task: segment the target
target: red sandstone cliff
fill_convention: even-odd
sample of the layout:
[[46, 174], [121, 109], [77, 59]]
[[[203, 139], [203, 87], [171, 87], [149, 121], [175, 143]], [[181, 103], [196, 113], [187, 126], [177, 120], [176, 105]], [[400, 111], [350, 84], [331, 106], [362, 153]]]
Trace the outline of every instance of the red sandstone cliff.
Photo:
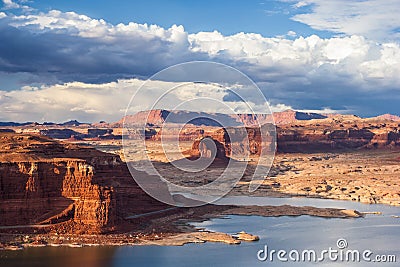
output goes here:
[[84, 225], [92, 231], [109, 231], [123, 223], [126, 216], [162, 209], [165, 205], [151, 198], [139, 188], [132, 178], [125, 163], [116, 155], [101, 152], [90, 148], [60, 143], [48, 138], [33, 135], [0, 133], [0, 225], [18, 225], [41, 224], [68, 222]]
[[346, 150], [362, 148], [391, 148], [400, 146], [400, 126], [397, 122], [391, 121], [372, 119], [364, 119], [346, 116], [338, 116], [322, 120], [306, 121], [284, 126], [281, 126], [277, 129], [278, 151], [285, 152], [320, 152], [336, 150]]
[[[394, 121], [390, 121], [373, 119], [363, 119], [346, 116], [337, 116], [332, 118], [319, 120], [305, 121], [298, 121], [294, 123], [278, 126], [276, 129], [277, 152], [296, 152], [300, 153], [319, 152], [326, 152], [342, 150], [350, 150], [363, 148], [372, 149], [400, 147], [400, 124]], [[250, 155], [259, 154], [262, 148], [269, 149], [273, 149], [271, 146], [274, 136], [271, 130], [272, 135], [264, 137], [264, 143], [261, 145], [261, 133], [259, 128], [255, 127], [246, 127], [248, 142], [244, 139], [238, 140], [229, 140], [227, 137], [227, 132], [241, 129], [232, 127], [233, 128], [209, 130], [205, 133], [199, 136], [193, 127], [190, 135], [184, 135], [188, 139], [195, 140], [209, 136], [221, 143], [225, 148], [228, 157], [230, 153], [237, 154], [246, 153], [243, 147], [248, 147]], [[192, 154], [199, 154], [195, 147], [192, 147]], [[245, 136], [242, 134], [233, 134], [233, 136]], [[157, 140], [158, 134], [153, 137]], [[269, 126], [266, 123], [264, 127]]]
[[307, 113], [290, 110], [273, 113], [273, 117], [271, 114], [228, 114], [214, 113], [194, 112], [179, 110], [170, 111], [157, 109], [139, 112], [133, 115], [127, 115], [119, 121], [113, 124], [113, 127], [121, 127], [124, 123], [130, 125], [139, 125], [143, 126], [146, 124], [152, 126], [160, 126], [164, 123], [169, 123], [184, 124], [189, 123], [198, 126], [222, 126], [226, 127], [241, 126], [259, 126], [267, 123], [271, 123], [275, 122], [276, 125], [280, 125], [292, 123], [297, 121], [319, 119], [327, 118], [327, 116], [315, 113]]

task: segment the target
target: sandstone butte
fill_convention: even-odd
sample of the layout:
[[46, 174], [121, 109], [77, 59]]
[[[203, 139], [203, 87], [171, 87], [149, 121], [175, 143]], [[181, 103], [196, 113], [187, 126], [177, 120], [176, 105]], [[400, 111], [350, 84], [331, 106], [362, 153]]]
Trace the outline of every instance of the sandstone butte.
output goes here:
[[[35, 132], [57, 139], [70, 139], [67, 141], [86, 140], [102, 141], [122, 140], [122, 125], [132, 125], [132, 130], [138, 132], [146, 125], [145, 134], [147, 139], [157, 141], [161, 140], [161, 135], [164, 139], [175, 138], [178, 134], [181, 141], [194, 141], [199, 138], [211, 136], [215, 139], [225, 139], [221, 125], [216, 125], [215, 120], [222, 123], [225, 129], [234, 128], [244, 125], [249, 132], [250, 147], [259, 152], [260, 136], [257, 127], [261, 125], [270, 125], [273, 121], [276, 126], [277, 148], [279, 152], [327, 152], [332, 150], [366, 148], [389, 148], [396, 147], [399, 143], [400, 117], [388, 114], [372, 118], [362, 118], [352, 115], [308, 113], [290, 110], [269, 114], [242, 114], [234, 115], [183, 111], [151, 110], [137, 113], [133, 115], [128, 115], [115, 123], [87, 124], [81, 124], [74, 121], [73, 125], [80, 124], [77, 126], [69, 126], [71, 123], [38, 125], [3, 126], [2, 131], [14, 131], [26, 133]], [[223, 145], [233, 140], [217, 140]], [[184, 128], [180, 129], [181, 123], [188, 123]], [[273, 133], [270, 138], [274, 137]]]
[[166, 205], [155, 200], [142, 191], [132, 178], [126, 165], [117, 155], [101, 152], [91, 148], [63, 143], [44, 137], [36, 135], [5, 133], [0, 133], [0, 226], [15, 226], [57, 224], [67, 232], [79, 229], [83, 232], [101, 233], [115, 230], [127, 223], [123, 218], [133, 215], [167, 208]]
[[[157, 141], [162, 139], [175, 138], [178, 134], [181, 141], [194, 141], [208, 136], [219, 142], [225, 149], [227, 156], [233, 151], [240, 148], [242, 140], [228, 140], [227, 134], [240, 128], [246, 129], [249, 140], [249, 146], [252, 150], [250, 154], [259, 154], [261, 148], [274, 149], [269, 146], [276, 137], [278, 152], [291, 153], [327, 152], [338, 150], [350, 150], [362, 148], [393, 148], [400, 145], [400, 120], [398, 116], [388, 114], [371, 118], [362, 118], [352, 115], [305, 113], [291, 110], [269, 114], [243, 114], [233, 115], [213, 113], [209, 114], [200, 112], [157, 110], [149, 110], [126, 116], [119, 121], [110, 125], [110, 127], [120, 127], [124, 124], [134, 127], [146, 125], [146, 139]], [[267, 127], [275, 123], [277, 129], [263, 140], [260, 135], [260, 127]], [[225, 123], [223, 127], [214, 125], [214, 120]], [[188, 123], [182, 130], [178, 125]], [[188, 120], [193, 117], [197, 120]], [[198, 151], [192, 151], [195, 155]], [[261, 145], [261, 141], [266, 142]]]
[[132, 115], [127, 115], [120, 120], [110, 125], [112, 127], [120, 127], [124, 124], [145, 125], [160, 125], [164, 123], [190, 123], [195, 125], [199, 125], [201, 124], [211, 126], [217, 126], [221, 124], [225, 127], [242, 125], [247, 126], [254, 126], [273, 122], [277, 125], [289, 124], [301, 120], [323, 119], [329, 117], [326, 115], [315, 113], [301, 112], [292, 110], [288, 110], [271, 114], [234, 114], [230, 115], [226, 114], [216, 113], [194, 112], [181, 110], [172, 110], [174, 111], [159, 109], [152, 110], [142, 111]]
[[[139, 188], [132, 178], [125, 163], [117, 155], [101, 152], [91, 148], [56, 141], [43, 136], [5, 132], [0, 132], [0, 226], [49, 224], [74, 225], [66, 229], [81, 229], [94, 232], [108, 232], [129, 223], [142, 223], [138, 220], [127, 222], [124, 218], [135, 215], [168, 208], [165, 204], [160, 203], [147, 195]], [[314, 152], [326, 152], [334, 150], [352, 150], [362, 148], [374, 149], [400, 147], [400, 123], [396, 119], [378, 118], [363, 119], [350, 115], [331, 115], [320, 118], [316, 115], [291, 111], [274, 116], [281, 121], [276, 127], [277, 148], [278, 152], [297, 152], [301, 153]], [[227, 133], [237, 129], [211, 126], [195, 125], [186, 129], [182, 139], [194, 142], [189, 155], [196, 156], [208, 153], [206, 147], [200, 145], [201, 139], [208, 136], [217, 142], [219, 159], [227, 157], [242, 147], [241, 140], [229, 140]], [[271, 134], [262, 145], [259, 128], [245, 127], [249, 138], [251, 154], [258, 154], [262, 148], [269, 148], [275, 135]], [[164, 112], [152, 111], [152, 121], [156, 124], [163, 120]], [[152, 133], [147, 139], [159, 140], [159, 128], [148, 126]], [[260, 118], [243, 115], [250, 122]], [[172, 127], [167, 134], [176, 135]], [[260, 122], [267, 117], [261, 116]], [[268, 127], [267, 123], [262, 127]]]
[[[233, 136], [237, 137], [244, 136], [248, 137], [248, 142], [246, 146], [250, 149], [250, 154], [259, 154], [262, 148], [269, 149], [275, 149], [271, 146], [276, 139], [278, 152], [289, 153], [312, 153], [338, 151], [351, 151], [355, 149], [379, 149], [383, 148], [388, 149], [400, 147], [400, 124], [397, 120], [378, 117], [364, 119], [351, 115], [337, 115], [321, 119], [296, 120], [290, 123], [278, 124], [274, 130], [269, 123], [261, 125], [261, 127], [248, 126], [244, 127], [229, 127], [223, 128], [219, 127], [199, 126], [188, 126], [179, 131], [179, 127], [170, 126], [162, 128], [152, 127], [147, 128], [152, 134], [146, 135], [146, 139], [157, 141], [178, 135], [180, 140], [191, 141], [197, 142], [195, 145], [198, 146], [199, 140], [205, 137], [211, 137], [224, 147], [228, 158], [232, 151], [240, 153], [239, 149], [244, 146], [245, 140], [230, 140], [228, 136]], [[236, 131], [246, 131], [246, 134], [230, 134]], [[199, 151], [194, 150], [190, 153], [199, 154]], [[266, 133], [262, 139], [261, 132]], [[268, 131], [260, 131], [260, 129], [265, 129]], [[286, 112], [285, 115], [290, 116]]]

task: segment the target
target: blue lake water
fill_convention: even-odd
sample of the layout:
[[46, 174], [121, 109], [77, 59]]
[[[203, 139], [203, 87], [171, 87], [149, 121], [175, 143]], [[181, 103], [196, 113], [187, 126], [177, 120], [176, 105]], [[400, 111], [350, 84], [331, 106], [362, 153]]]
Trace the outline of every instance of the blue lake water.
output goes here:
[[[219, 204], [268, 205], [278, 205], [287, 204], [298, 206], [332, 207], [354, 209], [367, 212], [376, 211], [381, 211], [383, 215], [368, 215], [364, 218], [350, 219], [321, 218], [308, 216], [290, 217], [230, 216], [193, 224], [200, 228], [234, 234], [242, 230], [260, 236], [260, 242], [243, 242], [239, 245], [229, 245], [217, 243], [189, 244], [180, 247], [168, 246], [103, 247], [65, 248], [32, 248], [19, 251], [6, 251], [0, 252], [0, 266], [56, 266], [60, 267], [73, 266], [98, 267], [119, 266], [123, 267], [134, 266], [260, 266], [400, 266], [400, 219], [391, 216], [395, 215], [400, 216], [400, 208], [383, 205], [370, 205], [354, 202], [330, 200], [295, 198], [283, 199], [236, 197], [230, 197], [219, 201]], [[315, 250], [318, 256], [321, 251], [330, 247], [340, 251], [336, 243], [339, 238], [346, 239], [348, 246], [342, 251], [357, 250], [361, 253], [365, 250], [369, 250], [374, 253], [368, 258], [375, 259], [375, 255], [395, 255], [398, 263], [384, 263], [380, 265], [375, 262], [350, 262], [332, 261], [325, 255], [325, 260], [321, 262], [281, 262], [275, 257], [272, 262], [268, 259], [264, 261], [257, 260], [257, 252], [267, 245], [269, 250], [296, 250], [300, 252], [307, 250]]]

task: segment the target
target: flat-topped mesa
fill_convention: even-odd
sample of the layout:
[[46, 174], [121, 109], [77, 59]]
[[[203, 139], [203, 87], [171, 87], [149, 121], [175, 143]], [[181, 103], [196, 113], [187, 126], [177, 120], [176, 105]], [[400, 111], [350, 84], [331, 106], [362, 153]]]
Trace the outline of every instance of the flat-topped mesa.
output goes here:
[[400, 146], [400, 126], [398, 122], [378, 119], [375, 118], [367, 119], [356, 118], [347, 116], [334, 116], [334, 117], [322, 120], [318, 120], [298, 122], [288, 125], [282, 125], [277, 128], [278, 151], [283, 152], [323, 152], [339, 150], [349, 150], [363, 148], [392, 148]]
[[125, 163], [117, 155], [101, 152], [91, 148], [61, 143], [45, 137], [23, 134], [0, 133], [0, 226], [20, 225], [51, 224], [65, 222], [70, 222], [85, 225], [91, 232], [108, 231], [121, 224], [126, 216], [162, 209], [167, 206], [150, 197], [134, 182]]
[[113, 127], [121, 127], [125, 123], [126, 125], [155, 126], [160, 126], [165, 123], [172, 124], [190, 124], [198, 126], [230, 127], [237, 126], [242, 126], [251, 127], [260, 126], [267, 123], [271, 123], [275, 122], [276, 125], [287, 124], [292, 123], [297, 121], [319, 119], [327, 118], [327, 116], [322, 114], [301, 112], [292, 110], [288, 110], [271, 114], [245, 114], [247, 113], [237, 114], [211, 113], [180, 110], [171, 110], [155, 109], [153, 110], [142, 111], [132, 115], [128, 115], [113, 124]]
[[[369, 119], [351, 118], [347, 116], [337, 116], [331, 118], [318, 120], [298, 122], [279, 126], [276, 129], [277, 151], [287, 153], [303, 153], [326, 152], [360, 149], [388, 149], [400, 147], [400, 124], [395, 121], [384, 121], [376, 119]], [[235, 155], [260, 155], [261, 149], [274, 150], [274, 131], [268, 130], [265, 132], [270, 134], [261, 139], [261, 132], [259, 127], [231, 127], [226, 129], [220, 128], [213, 131], [210, 129], [204, 134], [200, 135], [192, 148], [192, 154], [199, 155], [197, 147], [200, 139], [208, 136], [222, 144], [225, 148], [226, 156]], [[229, 133], [235, 137], [246, 136], [247, 140], [240, 138], [236, 140], [229, 140]], [[246, 134], [235, 134], [234, 131], [242, 131], [246, 128]], [[197, 136], [192, 130], [193, 136], [190, 137], [193, 139]], [[261, 127], [268, 127], [267, 123]]]
[[278, 112], [274, 112], [273, 115], [274, 121], [276, 125], [282, 125], [294, 123], [298, 121], [305, 121], [319, 119], [323, 119], [327, 118], [327, 116], [322, 114], [306, 112], [301, 112], [293, 110], [285, 110], [287, 111]]

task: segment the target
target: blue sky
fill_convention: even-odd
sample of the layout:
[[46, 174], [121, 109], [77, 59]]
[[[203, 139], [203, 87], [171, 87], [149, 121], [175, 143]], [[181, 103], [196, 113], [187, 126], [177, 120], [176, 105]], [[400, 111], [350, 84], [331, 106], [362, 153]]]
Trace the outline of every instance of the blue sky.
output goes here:
[[165, 0], [134, 1], [124, 0], [119, 1], [103, 0], [87, 0], [83, 1], [71, 0], [67, 0], [53, 1], [50, 0], [46, 1], [35, 1], [30, 5], [40, 10], [46, 10], [57, 9], [65, 12], [70, 11], [74, 11], [78, 13], [85, 14], [93, 18], [101, 19], [102, 18], [114, 24], [131, 22], [155, 24], [168, 28], [175, 24], [180, 25], [184, 25], [186, 31], [190, 33], [194, 33], [202, 31], [212, 31], [216, 30], [226, 35], [231, 35], [240, 32], [246, 32], [259, 33], [267, 37], [273, 37], [279, 35], [285, 35], [289, 30], [294, 31], [300, 35], [305, 36], [317, 33], [320, 36], [329, 37], [333, 33], [326, 31], [317, 31], [305, 24], [291, 20], [290, 17], [309, 8], [305, 7], [301, 10], [292, 7], [292, 3], [288, 3], [272, 0], [268, 1], [252, 0], [215, 1], [207, 0], [203, 1]]
[[[170, 1], [87, 0], [83, 1], [17, 0], [2, 0], [0, 11], [0, 121], [64, 121], [70, 119], [93, 121], [103, 120], [116, 121], [122, 116], [130, 96], [142, 82], [159, 71], [172, 65], [195, 60], [212, 61], [229, 65], [243, 72], [257, 83], [272, 109], [277, 111], [289, 108], [306, 111], [351, 113], [363, 116], [372, 116], [385, 113], [399, 114], [398, 105], [400, 98], [400, 6], [397, 0], [302, 0], [238, 1]], [[151, 100], [153, 88], [148, 88], [148, 95], [143, 94], [143, 104]], [[226, 101], [227, 97], [216, 92], [215, 97], [221, 97], [221, 101]], [[166, 84], [156, 83], [161, 90]]]

